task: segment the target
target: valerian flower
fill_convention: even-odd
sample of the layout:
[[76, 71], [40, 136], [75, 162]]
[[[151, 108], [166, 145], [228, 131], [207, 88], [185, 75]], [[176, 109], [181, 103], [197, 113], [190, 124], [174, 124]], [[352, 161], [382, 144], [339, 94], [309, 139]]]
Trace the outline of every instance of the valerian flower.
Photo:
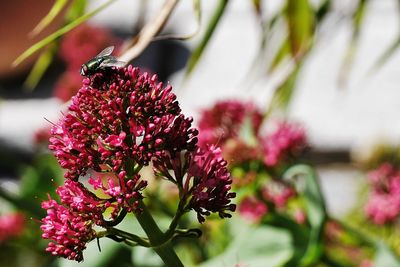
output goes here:
[[222, 101], [218, 102], [211, 108], [203, 110], [201, 118], [199, 123], [199, 127], [201, 134], [199, 137], [199, 145], [204, 147], [208, 144], [216, 144], [220, 145], [225, 143], [229, 139], [237, 137], [241, 129], [246, 118], [250, 120], [253, 133], [257, 136], [262, 120], [262, 113], [251, 103], [244, 103], [240, 101], [230, 100], [226, 101]]
[[[47, 249], [52, 254], [74, 260], [80, 261], [84, 258], [82, 252], [86, 247], [86, 243], [97, 237], [95, 227], [102, 227], [108, 229], [119, 223], [128, 212], [139, 214], [142, 210], [140, 203], [143, 198], [142, 192], [148, 184], [139, 173], [140, 169], [151, 164], [159, 175], [179, 186], [181, 202], [184, 206], [179, 213], [196, 210], [200, 222], [205, 221], [204, 217], [216, 212], [222, 218], [232, 216], [227, 212], [236, 210], [230, 200], [236, 195], [230, 192], [232, 180], [226, 167], [227, 163], [221, 156], [221, 151], [213, 146], [204, 151], [197, 146], [198, 129], [192, 127], [192, 118], [183, 115], [170, 85], [165, 86], [157, 81], [157, 76], [141, 73], [139, 69], [129, 66], [125, 68], [112, 68], [100, 69], [93, 75], [84, 79], [82, 86], [73, 98], [66, 114], [52, 127], [49, 147], [56, 157], [61, 167], [65, 169], [65, 183], [56, 190], [60, 198], [60, 203], [50, 198], [41, 205], [47, 210], [47, 215], [42, 221], [43, 238], [52, 240]], [[88, 186], [80, 181], [80, 177], [89, 175]]]
[[271, 133], [265, 136], [262, 141], [263, 153], [263, 157], [264, 163], [268, 166], [272, 167], [278, 165], [282, 161], [288, 160], [300, 154], [304, 149], [306, 145], [306, 136], [304, 131], [299, 125], [283, 122], [277, 124], [277, 129]]
[[376, 224], [384, 224], [393, 222], [400, 216], [400, 170], [391, 164], [389, 163], [383, 163], [380, 167], [368, 173], [368, 179], [371, 187], [368, 201], [365, 207], [365, 211], [368, 217]]

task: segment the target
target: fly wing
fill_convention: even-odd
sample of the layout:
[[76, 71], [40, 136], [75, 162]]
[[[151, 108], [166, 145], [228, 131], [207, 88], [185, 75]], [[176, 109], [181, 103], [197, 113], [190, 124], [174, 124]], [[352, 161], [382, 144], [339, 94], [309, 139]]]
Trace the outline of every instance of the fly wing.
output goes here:
[[118, 67], [122, 67], [126, 65], [126, 62], [120, 61], [117, 58], [109, 56], [102, 62], [101, 61], [100, 67], [114, 67], [112, 66]]
[[115, 46], [110, 46], [106, 48], [97, 55], [96, 58], [98, 58], [111, 55], [112, 51], [113, 53], [114, 47]]

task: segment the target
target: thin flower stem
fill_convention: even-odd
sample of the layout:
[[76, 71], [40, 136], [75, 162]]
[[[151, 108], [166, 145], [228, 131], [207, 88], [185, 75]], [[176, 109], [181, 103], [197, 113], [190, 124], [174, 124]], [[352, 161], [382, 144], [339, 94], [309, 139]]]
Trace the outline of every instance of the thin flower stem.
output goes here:
[[116, 235], [123, 238], [127, 240], [133, 241], [133, 242], [138, 244], [138, 245], [146, 247], [150, 247], [151, 246], [148, 239], [143, 238], [138, 236], [121, 230], [116, 228], [109, 228], [107, 231], [107, 235]]
[[156, 253], [158, 254], [165, 264], [166, 266], [177, 267], [183, 267], [183, 265], [173, 249], [170, 240], [165, 238], [165, 235], [160, 229], [147, 209], [142, 200], [140, 200], [139, 206], [142, 210], [142, 212], [136, 215], [137, 220], [147, 235], [151, 245]]
[[132, 60], [142, 53], [143, 51], [149, 44], [153, 39], [163, 28], [179, 0], [166, 0], [163, 5], [159, 13], [154, 20], [150, 23], [146, 24], [136, 37], [130, 42], [134, 44], [122, 54], [119, 58], [120, 61], [128, 62]]

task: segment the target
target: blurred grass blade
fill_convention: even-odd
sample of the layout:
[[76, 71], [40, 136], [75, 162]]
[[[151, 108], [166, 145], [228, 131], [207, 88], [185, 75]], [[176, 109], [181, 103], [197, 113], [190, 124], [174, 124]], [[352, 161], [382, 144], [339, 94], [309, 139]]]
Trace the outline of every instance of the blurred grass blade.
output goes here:
[[288, 75], [284, 81], [276, 88], [271, 101], [267, 110], [264, 116], [267, 117], [275, 110], [280, 109], [286, 109], [288, 106], [292, 97], [295, 87], [298, 75], [301, 69], [301, 64], [297, 64], [294, 68]]
[[370, 73], [379, 68], [388, 61], [397, 50], [400, 46], [400, 34], [395, 41], [386, 49], [378, 59], [369, 72]]
[[92, 11], [80, 17], [58, 30], [52, 34], [43, 39], [32, 46], [25, 51], [13, 62], [13, 66], [17, 66], [19, 64], [27, 58], [45, 46], [49, 44], [64, 34], [70, 31], [82, 23], [89, 19], [108, 6], [116, 0], [110, 0], [105, 3]]
[[66, 20], [67, 21], [71, 21], [76, 19], [83, 15], [86, 9], [87, 5], [87, 0], [74, 0], [67, 11], [65, 16]]
[[40, 56], [36, 61], [27, 78], [24, 83], [24, 85], [27, 89], [32, 90], [35, 88], [50, 65], [54, 57], [55, 53], [55, 46], [56, 45], [52, 44], [42, 52]]
[[285, 11], [285, 14], [288, 26], [289, 38], [291, 49], [292, 54], [294, 59], [296, 60], [303, 57], [303, 56], [309, 49], [312, 43], [313, 38], [314, 34], [314, 12], [308, 1], [309, 0], [287, 0]]
[[325, 16], [331, 12], [332, 4], [332, 0], [324, 0], [320, 6], [317, 9], [315, 13], [316, 22], [317, 24], [321, 23], [324, 18], [325, 18], [327, 17]]
[[198, 62], [202, 54], [213, 34], [222, 16], [229, 1], [230, 0], [219, 0], [219, 1], [212, 17], [208, 24], [204, 35], [198, 46], [195, 48], [190, 57], [187, 64], [187, 67], [185, 75], [187, 77], [191, 74]]
[[281, 63], [289, 56], [291, 55], [290, 43], [289, 43], [288, 39], [285, 39], [281, 44], [279, 49], [274, 58], [269, 68], [268, 72], [270, 73]]
[[367, 5], [369, 0], [360, 0], [354, 12], [353, 16], [353, 20], [352, 25], [353, 23], [352, 35], [350, 43], [346, 52], [345, 53], [344, 59], [341, 66], [339, 76], [339, 85], [343, 85], [347, 82], [349, 74], [351, 70], [356, 52], [358, 47], [358, 43], [361, 29], [365, 16], [366, 10]]
[[199, 0], [193, 0], [193, 6], [195, 13], [196, 20], [197, 20], [200, 25], [202, 14], [201, 5], [201, 1]]
[[253, 6], [255, 11], [256, 11], [256, 13], [260, 18], [262, 15], [262, 1], [260, 0], [251, 0]]
[[62, 10], [66, 5], [68, 2], [68, 0], [56, 0], [49, 12], [37, 25], [33, 30], [32, 29], [31, 35], [36, 35], [39, 33], [51, 23]]

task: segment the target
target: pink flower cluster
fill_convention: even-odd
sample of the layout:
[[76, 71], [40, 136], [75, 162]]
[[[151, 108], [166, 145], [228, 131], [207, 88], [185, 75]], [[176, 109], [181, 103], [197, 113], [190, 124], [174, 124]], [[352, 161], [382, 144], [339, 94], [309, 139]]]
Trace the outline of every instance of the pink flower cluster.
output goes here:
[[[307, 144], [307, 140], [304, 129], [297, 124], [285, 122], [277, 122], [275, 130], [265, 135], [261, 135], [259, 130], [262, 122], [262, 113], [251, 103], [245, 103], [238, 101], [222, 101], [217, 103], [209, 109], [203, 111], [200, 121], [199, 126], [200, 133], [199, 138], [199, 145], [203, 147], [208, 144], [219, 144], [223, 149], [224, 155], [228, 160], [234, 164], [239, 164], [245, 161], [261, 159], [267, 167], [276, 167], [281, 163], [297, 157], [303, 152]], [[259, 143], [255, 146], [251, 146], [241, 139], [239, 133], [245, 126], [246, 119], [250, 118], [253, 136]]]
[[290, 124], [286, 122], [282, 122], [278, 124], [277, 130], [272, 133], [264, 138], [262, 142], [263, 150], [263, 159], [264, 163], [268, 166], [274, 166], [278, 165], [282, 161], [287, 160], [291, 157], [295, 157], [299, 155], [304, 149], [306, 145], [306, 138], [304, 130], [299, 126], [295, 124]]
[[393, 223], [397, 220], [400, 214], [400, 170], [389, 163], [384, 163], [378, 169], [368, 172], [368, 179], [371, 187], [370, 192], [369, 199], [365, 207], [365, 211], [367, 215], [374, 223], [379, 224]]
[[[51, 129], [50, 147], [62, 168], [66, 169], [65, 184], [57, 189], [57, 193], [60, 197], [61, 204], [50, 198], [42, 204], [48, 215], [42, 221], [43, 238], [53, 240], [47, 250], [56, 255], [79, 261], [83, 260], [82, 251], [88, 242], [97, 236], [92, 226], [106, 227], [115, 223], [128, 212], [140, 212], [138, 201], [142, 199], [142, 191], [147, 184], [138, 173], [141, 168], [148, 165], [152, 162], [156, 172], [184, 189], [182, 198], [186, 201], [185, 211], [196, 210], [200, 222], [204, 221], [204, 217], [215, 211], [222, 217], [231, 217], [226, 211], [235, 211], [235, 205], [230, 203], [235, 194], [230, 192], [231, 178], [219, 149], [212, 147], [204, 151], [196, 146], [198, 130], [191, 127], [192, 119], [183, 115], [170, 85], [165, 86], [157, 81], [157, 76], [141, 73], [139, 69], [129, 66], [125, 68], [116, 68], [100, 70], [90, 78], [86, 78], [77, 94], [73, 98], [67, 114]], [[106, 180], [99, 178], [91, 178], [87, 181], [94, 188], [90, 191], [79, 181], [79, 177], [93, 173], [104, 173]], [[106, 210], [111, 211], [110, 220], [106, 220], [103, 215]], [[100, 198], [91, 191], [100, 190], [104, 198]], [[175, 177], [171, 176], [170, 171], [174, 171]]]
[[81, 85], [82, 79], [79, 73], [79, 70], [82, 64], [99, 53], [103, 49], [111, 44], [119, 45], [117, 44], [121, 41], [105, 28], [94, 26], [87, 24], [82, 24], [64, 36], [60, 44], [60, 56], [66, 64], [66, 71], [61, 76], [55, 85], [54, 96], [65, 102], [71, 99], [72, 96], [76, 94]]
[[0, 216], [0, 244], [1, 244], [14, 237], [19, 235], [23, 232], [25, 225], [25, 218], [23, 214], [19, 213], [14, 213], [10, 214], [4, 214]]
[[246, 118], [250, 119], [252, 127], [252, 131], [257, 135], [262, 121], [262, 114], [252, 103], [244, 103], [240, 101], [230, 100], [226, 101], [217, 102], [213, 107], [202, 111], [202, 115], [198, 125], [201, 132], [199, 136], [199, 145], [203, 147], [209, 144], [216, 144], [220, 145], [225, 143], [228, 139], [237, 138]]
[[[199, 138], [199, 144], [203, 147], [210, 144], [218, 144], [222, 147], [224, 156], [228, 161], [231, 168], [239, 168], [244, 165], [244, 177], [234, 179], [234, 184], [238, 187], [245, 186], [250, 183], [257, 184], [257, 171], [266, 171], [273, 177], [264, 183], [259, 183], [257, 196], [247, 196], [241, 202], [239, 208], [240, 213], [251, 220], [257, 222], [272, 209], [283, 210], [286, 206], [288, 201], [297, 195], [295, 190], [292, 186], [274, 178], [281, 168], [284, 169], [291, 160], [297, 158], [304, 151], [307, 142], [304, 130], [297, 124], [285, 122], [278, 122], [273, 130], [264, 135], [259, 132], [262, 121], [262, 114], [253, 104], [236, 101], [223, 101], [217, 103], [209, 109], [203, 111], [199, 126], [200, 133]], [[293, 215], [294, 219], [300, 223], [305, 221], [304, 213], [298, 208]], [[253, 134], [253, 140], [243, 140], [242, 131]], [[258, 170], [248, 170], [247, 165], [258, 165]], [[251, 127], [251, 129], [244, 129], [244, 127]]]

